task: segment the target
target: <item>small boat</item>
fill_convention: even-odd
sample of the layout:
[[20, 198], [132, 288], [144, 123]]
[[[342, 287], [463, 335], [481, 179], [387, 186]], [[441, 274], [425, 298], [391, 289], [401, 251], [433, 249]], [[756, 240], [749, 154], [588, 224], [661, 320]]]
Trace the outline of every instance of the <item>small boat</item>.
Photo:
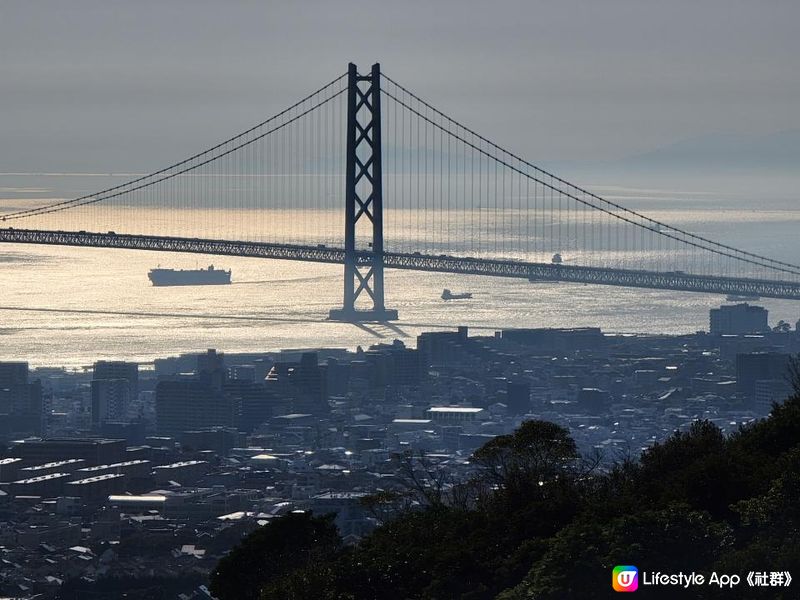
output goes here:
[[458, 293], [454, 294], [448, 289], [444, 289], [441, 298], [446, 301], [448, 300], [471, 299], [472, 297], [472, 293], [464, 292], [466, 293]]

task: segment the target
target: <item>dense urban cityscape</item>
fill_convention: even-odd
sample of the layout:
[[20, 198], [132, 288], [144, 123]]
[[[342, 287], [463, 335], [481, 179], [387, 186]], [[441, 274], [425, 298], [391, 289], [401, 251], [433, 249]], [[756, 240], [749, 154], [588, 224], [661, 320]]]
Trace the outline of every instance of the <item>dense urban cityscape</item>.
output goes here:
[[711, 311], [709, 331], [677, 336], [604, 334], [600, 329], [507, 329], [488, 336], [471, 335], [468, 330], [422, 333], [413, 349], [398, 341], [353, 351], [331, 348], [285, 350], [277, 353], [225, 354], [216, 350], [159, 359], [150, 364], [100, 360], [80, 371], [41, 367], [30, 370], [26, 362], [0, 363], [0, 422], [2, 429], [0, 472], [0, 550], [3, 567], [0, 595], [18, 598], [57, 599], [62, 585], [90, 584], [117, 577], [171, 580], [183, 598], [210, 598], [207, 579], [219, 560], [246, 534], [280, 516], [299, 510], [333, 514], [344, 543], [353, 544], [380, 524], [380, 517], [365, 500], [377, 493], [407, 489], [407, 458], [419, 457], [452, 481], [466, 480], [473, 469], [471, 454], [493, 437], [510, 433], [525, 420], [542, 419], [566, 426], [583, 455], [597, 454], [606, 465], [633, 456], [697, 419], [709, 420], [727, 434], [761, 417], [790, 393], [790, 358], [800, 350], [800, 325], [769, 324], [766, 309], [746, 304], [730, 304]]

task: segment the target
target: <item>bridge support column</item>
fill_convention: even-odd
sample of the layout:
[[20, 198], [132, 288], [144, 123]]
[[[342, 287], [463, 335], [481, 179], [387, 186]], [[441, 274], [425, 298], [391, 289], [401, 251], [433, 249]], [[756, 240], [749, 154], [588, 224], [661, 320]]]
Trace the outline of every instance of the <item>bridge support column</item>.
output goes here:
[[[384, 259], [383, 236], [381, 134], [380, 77], [380, 64], [374, 64], [369, 75], [359, 75], [356, 66], [350, 62], [348, 73], [348, 101], [345, 200], [345, 254], [343, 307], [330, 311], [329, 319], [353, 322], [364, 321], [384, 321], [398, 319], [398, 314], [396, 310], [386, 308], [384, 302]], [[357, 245], [357, 227], [360, 221], [368, 221], [367, 226], [371, 226], [371, 242], [364, 248]], [[372, 301], [372, 307], [357, 309], [357, 302], [363, 293]]]

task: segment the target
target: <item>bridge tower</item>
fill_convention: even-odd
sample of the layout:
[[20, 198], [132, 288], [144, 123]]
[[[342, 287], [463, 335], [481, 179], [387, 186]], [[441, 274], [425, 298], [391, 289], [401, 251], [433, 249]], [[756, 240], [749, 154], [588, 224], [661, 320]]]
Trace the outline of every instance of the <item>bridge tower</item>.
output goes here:
[[[354, 322], [363, 321], [384, 321], [398, 319], [398, 314], [396, 310], [386, 308], [384, 302], [384, 272], [381, 131], [380, 64], [374, 64], [369, 75], [359, 75], [355, 64], [350, 63], [348, 70], [348, 100], [345, 193], [345, 252], [343, 305], [341, 309], [331, 309], [329, 319]], [[357, 246], [356, 232], [359, 222], [371, 229], [371, 239], [366, 248]], [[361, 294], [366, 294], [372, 302], [372, 307], [367, 309], [357, 309], [356, 304]]]

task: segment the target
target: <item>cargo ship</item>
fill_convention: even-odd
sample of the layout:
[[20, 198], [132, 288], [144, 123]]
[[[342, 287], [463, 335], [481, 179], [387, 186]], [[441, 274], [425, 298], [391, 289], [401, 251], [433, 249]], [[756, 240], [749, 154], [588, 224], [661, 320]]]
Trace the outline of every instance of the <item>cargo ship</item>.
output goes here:
[[454, 293], [448, 289], [444, 289], [441, 298], [446, 301], [448, 300], [471, 299], [473, 294], [468, 292], [460, 293]]
[[223, 285], [231, 283], [231, 270], [215, 269], [212, 264], [205, 269], [183, 270], [178, 270], [162, 268], [156, 268], [149, 271], [148, 277], [154, 286], [210, 285]]

